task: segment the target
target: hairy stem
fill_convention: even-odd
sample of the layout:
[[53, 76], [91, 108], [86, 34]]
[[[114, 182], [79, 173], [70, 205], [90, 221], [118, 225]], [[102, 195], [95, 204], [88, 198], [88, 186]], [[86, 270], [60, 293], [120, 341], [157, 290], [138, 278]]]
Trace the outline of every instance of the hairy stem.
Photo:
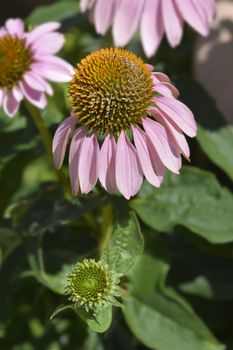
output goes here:
[[102, 217], [101, 234], [99, 244], [99, 257], [101, 258], [102, 255], [108, 244], [110, 237], [111, 239], [112, 228], [113, 214], [113, 210], [112, 205], [108, 203], [109, 204], [104, 205], [102, 209]]
[[45, 149], [49, 160], [53, 162], [52, 153], [52, 137], [49, 131], [49, 130], [45, 124], [40, 112], [37, 108], [30, 104], [29, 102], [25, 101], [25, 104], [35, 125], [41, 136], [43, 143]]

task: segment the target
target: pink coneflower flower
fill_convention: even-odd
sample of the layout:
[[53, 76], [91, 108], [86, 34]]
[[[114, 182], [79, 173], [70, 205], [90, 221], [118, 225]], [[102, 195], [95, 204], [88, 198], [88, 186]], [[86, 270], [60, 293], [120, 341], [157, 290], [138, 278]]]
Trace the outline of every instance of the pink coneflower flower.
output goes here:
[[[145, 64], [135, 55], [123, 49], [114, 49], [102, 49], [89, 55], [78, 64], [69, 87], [73, 111], [72, 115], [63, 121], [58, 128], [53, 139], [53, 152], [55, 165], [58, 169], [62, 166], [69, 137], [72, 134], [69, 156], [69, 169], [72, 191], [75, 196], [78, 192], [79, 188], [84, 195], [91, 191], [99, 179], [106, 191], [112, 194], [119, 191], [124, 197], [128, 199], [139, 191], [143, 180], [143, 175], [154, 187], [159, 187], [163, 180], [165, 167], [178, 175], [181, 165], [181, 154], [189, 159], [189, 148], [183, 132], [193, 138], [196, 134], [196, 124], [192, 112], [182, 103], [176, 99], [179, 93], [165, 74], [151, 71], [151, 67]], [[78, 128], [74, 131], [77, 124]]]
[[215, 4], [214, 0], [116, 0], [81, 0], [81, 7], [82, 11], [91, 10], [92, 18], [98, 33], [104, 35], [112, 25], [114, 42], [116, 46], [122, 47], [126, 45], [132, 37], [139, 26], [140, 28], [142, 43], [145, 52], [147, 56], [152, 56], [156, 51], [165, 32], [169, 43], [173, 47], [177, 46], [180, 42], [182, 37], [184, 20], [199, 33], [205, 37], [209, 31], [209, 24], [213, 19], [215, 12]]
[[64, 41], [64, 36], [56, 31], [60, 25], [58, 22], [51, 22], [38, 26], [30, 32], [24, 32], [24, 22], [20, 19], [8, 19], [3, 27], [0, 28], [0, 106], [3, 106], [5, 112], [9, 117], [13, 117], [16, 113], [19, 107], [21, 101], [24, 97], [39, 108], [44, 108], [47, 103], [45, 93], [52, 95], [53, 91], [47, 80], [58, 82], [64, 82], [69, 81], [72, 75], [73, 71], [72, 67], [62, 59], [54, 55], [62, 48]]

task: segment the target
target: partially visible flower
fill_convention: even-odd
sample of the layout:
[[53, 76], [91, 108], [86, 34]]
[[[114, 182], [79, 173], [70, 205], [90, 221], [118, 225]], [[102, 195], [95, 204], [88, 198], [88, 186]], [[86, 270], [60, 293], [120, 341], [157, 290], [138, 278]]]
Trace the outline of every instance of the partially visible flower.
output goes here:
[[173, 47], [177, 46], [180, 42], [182, 37], [184, 20], [199, 33], [205, 37], [209, 31], [209, 23], [213, 20], [215, 12], [215, 4], [214, 0], [116, 0], [81, 0], [81, 7], [82, 11], [90, 10], [92, 13], [92, 18], [98, 33], [104, 35], [112, 25], [113, 34], [115, 45], [121, 47], [126, 45], [132, 37], [136, 30], [140, 27], [142, 43], [145, 52], [148, 57], [153, 55], [156, 51], [164, 34], [166, 34], [169, 44]]
[[[165, 167], [178, 175], [181, 165], [181, 154], [189, 158], [189, 148], [183, 132], [193, 138], [196, 134], [196, 124], [192, 113], [187, 106], [177, 100], [179, 93], [165, 74], [151, 71], [152, 67], [145, 64], [135, 55], [123, 49], [114, 48], [96, 51], [84, 58], [75, 70], [69, 89], [72, 100], [73, 114], [62, 122], [56, 131], [53, 141], [53, 151], [55, 166], [60, 169], [63, 162], [68, 141], [77, 124], [79, 124], [77, 131], [73, 134], [69, 155], [69, 171], [73, 196], [77, 194], [79, 189], [85, 194], [91, 192], [98, 179], [109, 194], [119, 192], [128, 199], [139, 191], [143, 180], [143, 175], [154, 187], [159, 187], [163, 180]], [[100, 150], [97, 136], [102, 136], [103, 143]]]
[[114, 305], [118, 306], [120, 305], [116, 298], [120, 296], [119, 288], [118, 284], [120, 281], [118, 273], [111, 271], [107, 265], [100, 261], [97, 262], [93, 259], [86, 259], [82, 262], [76, 264], [72, 271], [68, 276], [68, 283], [66, 288], [66, 292], [69, 296], [69, 299], [74, 302], [77, 307], [85, 307], [87, 312], [91, 311], [95, 312], [109, 305]]
[[70, 80], [73, 72], [72, 66], [62, 59], [54, 55], [60, 50], [64, 43], [64, 36], [56, 31], [59, 28], [60, 24], [56, 22], [51, 22], [43, 24], [35, 28], [30, 32], [24, 32], [24, 22], [20, 19], [8, 19], [3, 27], [0, 28], [0, 106], [3, 106], [5, 112], [9, 117], [13, 117], [18, 110], [21, 101], [24, 97], [39, 108], [44, 108], [47, 103], [45, 93], [52, 95], [53, 91], [47, 80], [58, 82], [66, 82]]

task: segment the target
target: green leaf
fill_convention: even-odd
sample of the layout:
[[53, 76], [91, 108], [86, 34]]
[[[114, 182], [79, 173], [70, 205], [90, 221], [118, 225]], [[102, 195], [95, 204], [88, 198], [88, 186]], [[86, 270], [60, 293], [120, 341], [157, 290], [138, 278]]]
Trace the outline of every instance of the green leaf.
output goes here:
[[14, 250], [21, 242], [21, 238], [16, 232], [9, 228], [5, 227], [0, 227], [0, 243], [1, 253], [0, 264], [0, 268], [4, 261]]
[[83, 308], [77, 308], [75, 309], [77, 313], [87, 324], [94, 332], [101, 333], [105, 332], [110, 326], [112, 321], [112, 306], [108, 306], [100, 310], [94, 315], [90, 312], [88, 312]]
[[131, 201], [131, 206], [138, 214], [144, 223], [159, 231], [167, 231], [171, 229], [176, 225], [182, 225], [203, 238], [213, 243], [225, 243], [233, 241], [233, 196], [226, 188], [222, 188], [213, 174], [193, 167], [183, 167], [182, 172], [179, 176], [168, 173], [165, 181], [160, 189], [155, 189], [145, 182], [139, 194], [139, 198]]
[[32, 12], [27, 19], [30, 24], [36, 25], [47, 22], [54, 21], [63, 21], [78, 14], [79, 12], [79, 7], [78, 2], [71, 1], [67, 0], [68, 1], [53, 3], [55, 4], [41, 6], [37, 8], [33, 11]]
[[92, 331], [89, 327], [88, 332], [88, 336], [86, 338], [85, 342], [82, 347], [82, 350], [104, 350], [104, 348], [97, 333]]
[[133, 266], [141, 256], [143, 252], [144, 242], [143, 238], [138, 221], [135, 214], [131, 212], [131, 216], [127, 225], [127, 226], [118, 225], [114, 231], [108, 245], [101, 258], [104, 262], [108, 264], [110, 268], [119, 273], [124, 274], [128, 272]]
[[198, 140], [201, 146], [210, 159], [224, 171], [227, 173], [229, 177], [233, 180], [233, 130], [232, 126], [227, 126], [220, 128], [217, 130], [208, 130], [200, 126], [199, 125], [198, 132]]
[[164, 286], [165, 278], [168, 270], [167, 263], [147, 255], [144, 255], [131, 271], [129, 276], [130, 280], [129, 295], [124, 298], [124, 306], [123, 311], [127, 324], [135, 336], [146, 346], [152, 349], [161, 350], [178, 350], [182, 349], [189, 350], [219, 350], [224, 348], [214, 337], [201, 320], [195, 313], [187, 302], [171, 289]]
[[44, 269], [44, 265], [43, 260], [42, 253], [40, 250], [38, 256], [38, 260], [37, 262], [36, 258], [32, 255], [29, 256], [29, 262], [31, 270], [23, 272], [21, 275], [23, 277], [34, 277], [37, 281], [45, 286], [51, 290], [55, 293], [62, 295], [66, 294], [65, 293], [65, 288], [67, 284], [67, 277], [68, 273], [72, 270], [73, 265], [63, 265], [62, 269], [56, 274], [48, 274]]

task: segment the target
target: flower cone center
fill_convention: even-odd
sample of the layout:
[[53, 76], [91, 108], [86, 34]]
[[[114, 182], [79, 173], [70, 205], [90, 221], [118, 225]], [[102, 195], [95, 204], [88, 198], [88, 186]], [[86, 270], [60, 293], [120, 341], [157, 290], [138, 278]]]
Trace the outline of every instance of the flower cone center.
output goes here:
[[10, 89], [15, 84], [21, 80], [24, 73], [28, 70], [30, 65], [32, 61], [32, 54], [30, 50], [26, 46], [25, 40], [19, 38], [15, 36], [6, 35], [0, 38], [0, 87], [4, 87]]
[[102, 298], [107, 294], [109, 287], [110, 282], [109, 281], [108, 275], [104, 268], [93, 261], [92, 263], [85, 263], [78, 266], [73, 272], [70, 281], [70, 289], [75, 299], [86, 301], [91, 301], [95, 302]]
[[139, 57], [123, 49], [114, 48], [116, 49], [103, 49], [94, 52], [85, 58], [78, 64], [69, 89], [72, 100], [72, 104], [73, 112], [78, 116], [81, 123], [85, 125], [91, 130], [101, 133], [109, 133], [118, 135], [121, 130], [125, 130], [129, 128], [131, 124], [139, 124], [151, 103], [153, 92], [151, 75], [147, 67]]

